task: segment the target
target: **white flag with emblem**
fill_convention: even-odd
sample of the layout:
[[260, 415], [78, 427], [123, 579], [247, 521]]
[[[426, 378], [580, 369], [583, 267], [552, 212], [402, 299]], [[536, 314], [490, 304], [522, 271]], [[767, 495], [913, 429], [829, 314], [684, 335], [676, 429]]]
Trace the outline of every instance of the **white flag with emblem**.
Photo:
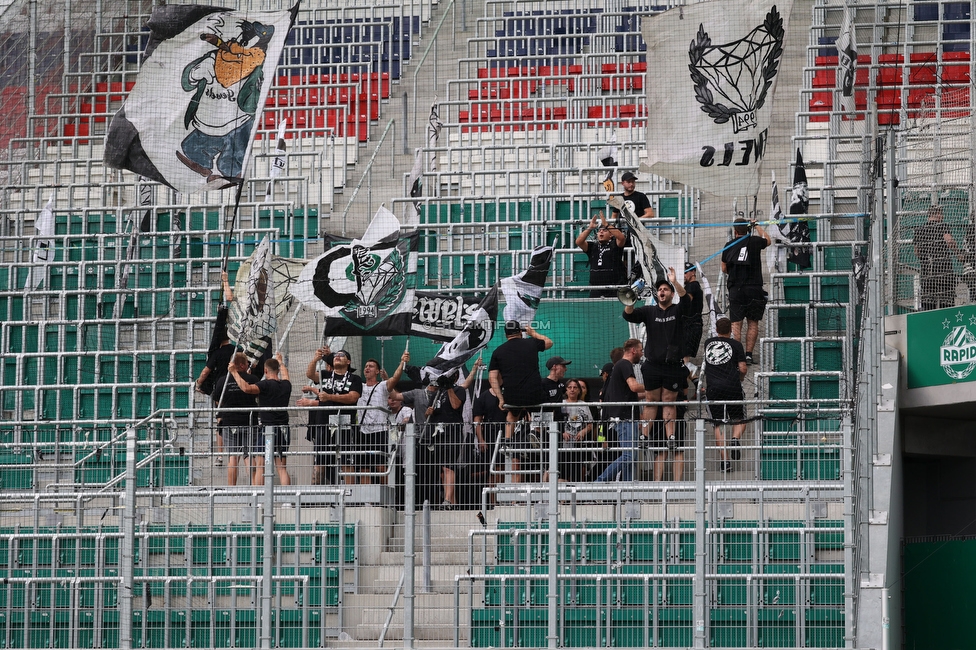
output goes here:
[[836, 46], [838, 53], [838, 68], [836, 74], [836, 78], [840, 101], [840, 108], [845, 113], [852, 113], [855, 108], [854, 88], [856, 75], [857, 49], [853, 17], [853, 8], [845, 5], [843, 22], [840, 34], [836, 42]]
[[677, 7], [643, 22], [643, 36], [647, 46], [648, 74], [647, 171], [720, 196], [755, 196], [759, 189], [761, 168], [766, 151], [775, 93], [793, 0], [781, 0], [775, 4], [769, 0], [718, 0]]

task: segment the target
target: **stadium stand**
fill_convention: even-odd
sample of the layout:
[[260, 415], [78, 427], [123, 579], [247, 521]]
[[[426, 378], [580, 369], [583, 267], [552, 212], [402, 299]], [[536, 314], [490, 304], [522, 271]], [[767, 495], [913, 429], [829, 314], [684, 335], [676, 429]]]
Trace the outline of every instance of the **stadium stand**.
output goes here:
[[[412, 197], [395, 170], [378, 183], [398, 216], [416, 206], [420, 243], [415, 288], [475, 297], [524, 267], [534, 247], [550, 244], [555, 254], [539, 313], [577, 376], [595, 376], [611, 348], [631, 336], [616, 301], [588, 298], [589, 269], [574, 240], [593, 215], [606, 210], [604, 157], [612, 147], [619, 171], [638, 170], [647, 158], [646, 89], [655, 82], [641, 34], [642, 21], [670, 7], [615, 0], [490, 0], [477, 4], [472, 29], [453, 50], [432, 19], [471, 9], [458, 3], [402, 2], [365, 7], [329, 0], [302, 4], [267, 99], [239, 207], [229, 190], [187, 197], [102, 165], [104, 134], [135, 82], [145, 49], [150, 0], [103, 0], [98, 11], [66, 2], [49, 16], [36, 14], [36, 2], [0, 3], [0, 101], [0, 355], [0, 647], [350, 647], [383, 642], [426, 647], [881, 647], [876, 575], [897, 572], [879, 539], [898, 538], [900, 522], [882, 487], [892, 464], [883, 406], [881, 306], [903, 314], [920, 310], [921, 265], [911, 241], [932, 205], [943, 205], [952, 236], [962, 242], [971, 223], [971, 23], [968, 2], [862, 3], [853, 7], [858, 49], [853, 111], [843, 112], [836, 83], [843, 4], [797, 5], [813, 21], [802, 45], [804, 63], [792, 144], [802, 150], [811, 187], [810, 241], [790, 244], [811, 254], [811, 266], [767, 269], [768, 311], [746, 386], [750, 419], [733, 472], [724, 472], [703, 404], [689, 405], [683, 481], [670, 466], [664, 482], [651, 481], [654, 447], [640, 448], [635, 482], [543, 484], [544, 446], [519, 450], [526, 467], [520, 483], [505, 465], [515, 451], [492, 439], [478, 479], [461, 488], [467, 510], [429, 512], [417, 518], [396, 485], [310, 485], [315, 455], [304, 435], [308, 411], [292, 407], [291, 485], [226, 484], [212, 409], [191, 387], [203, 368], [218, 305], [222, 259], [233, 278], [266, 234], [280, 257], [305, 262], [319, 254], [322, 233], [362, 234], [338, 217], [340, 199], [366, 213], [349, 178], [381, 176], [375, 161], [399, 145], [381, 140], [410, 72], [435, 37], [451, 52], [449, 80], [431, 83], [414, 102], [435, 101], [443, 125], [438, 140], [421, 147], [423, 194]], [[655, 216], [643, 223], [665, 245], [702, 262], [723, 303], [716, 253], [727, 243], [727, 211], [692, 187], [641, 173]], [[871, 160], [887, 137], [907, 171], [891, 204], [896, 211], [882, 232]], [[295, 335], [284, 346], [296, 385], [311, 354], [321, 343], [322, 316], [295, 311]], [[360, 369], [371, 356], [390, 366], [408, 344], [365, 336], [348, 344]], [[52, 195], [54, 228], [47, 264], [33, 264], [38, 214]], [[278, 127], [286, 121], [285, 173], [274, 177]], [[439, 346], [416, 337], [408, 345], [415, 362], [424, 363]], [[962, 307], [964, 260], [953, 261]]]

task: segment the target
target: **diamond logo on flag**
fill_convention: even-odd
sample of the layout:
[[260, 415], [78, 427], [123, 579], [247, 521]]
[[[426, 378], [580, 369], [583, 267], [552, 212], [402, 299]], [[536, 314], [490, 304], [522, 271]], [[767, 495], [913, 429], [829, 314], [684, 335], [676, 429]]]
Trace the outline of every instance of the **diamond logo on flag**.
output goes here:
[[755, 196], [759, 191], [762, 166], [765, 158], [789, 20], [793, 5], [791, 0], [717, 0], [678, 6], [642, 21], [642, 33], [647, 49], [647, 158], [642, 170], [719, 196]]
[[[696, 100], [701, 104], [701, 109], [719, 125], [732, 121], [734, 134], [757, 126], [756, 111], [764, 106], [767, 94], [775, 78], [783, 51], [783, 20], [774, 5], [761, 25], [755, 28], [745, 37], [734, 42], [713, 46], [704, 25], [700, 24], [696, 40], [692, 42], [689, 50], [691, 79], [694, 83]], [[721, 101], [715, 101], [715, 95], [719, 96]]]

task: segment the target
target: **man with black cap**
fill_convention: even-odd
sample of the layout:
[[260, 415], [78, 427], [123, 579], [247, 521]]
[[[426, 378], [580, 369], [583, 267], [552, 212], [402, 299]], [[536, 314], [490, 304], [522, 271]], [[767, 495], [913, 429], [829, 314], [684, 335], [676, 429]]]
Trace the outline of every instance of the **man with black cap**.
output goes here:
[[[328, 462], [327, 453], [339, 454], [340, 449], [350, 449], [353, 445], [352, 432], [356, 422], [356, 410], [342, 410], [338, 407], [356, 406], [363, 390], [363, 381], [351, 366], [351, 357], [347, 351], [341, 350], [332, 353], [327, 346], [316, 352], [316, 358], [309, 366], [310, 371], [319, 360], [325, 361], [331, 370], [319, 370], [320, 387], [308, 386], [302, 388], [303, 392], [316, 394], [312, 397], [297, 400], [298, 406], [317, 406], [321, 408], [310, 411], [307, 437], [313, 444], [315, 453], [312, 483], [318, 485], [335, 482], [335, 463]], [[349, 427], [334, 427], [330, 421], [330, 417], [349, 414]], [[349, 458], [337, 459], [351, 471], [352, 464]], [[350, 475], [344, 480], [351, 484], [354, 478]]]
[[[664, 407], [663, 416], [668, 447], [673, 449], [675, 445], [675, 424], [676, 410], [673, 404], [682, 385], [687, 383], [688, 371], [684, 366], [682, 353], [683, 349], [684, 319], [690, 309], [691, 300], [682, 299], [677, 303], [672, 302], [675, 294], [682, 298], [687, 295], [683, 287], [678, 281], [673, 266], [669, 271], [668, 278], [659, 278], [655, 285], [657, 304], [644, 306], [636, 309], [630, 304], [625, 307], [623, 317], [626, 322], [645, 324], [646, 337], [644, 352], [647, 360], [642, 369], [646, 401], [671, 403]], [[642, 418], [647, 421], [653, 421], [657, 416], [657, 405], [646, 407]]]
[[[634, 214], [638, 219], [653, 218], [654, 214], [650, 201], [644, 193], [636, 190], [636, 186], [637, 176], [633, 173], [628, 171], [623, 173], [621, 180], [624, 190], [622, 195], [624, 200], [632, 202], [634, 206]], [[614, 208], [611, 208], [614, 218], [620, 218], [619, 211]]]
[[753, 353], [759, 332], [759, 323], [764, 316], [767, 297], [763, 284], [761, 253], [771, 242], [769, 235], [755, 222], [750, 222], [739, 216], [734, 222], [734, 232], [737, 239], [722, 253], [722, 271], [728, 275], [729, 315], [732, 325], [732, 337], [742, 342], [742, 321], [746, 320], [747, 330], [744, 344], [747, 364], [753, 364]]
[[[575, 241], [576, 245], [588, 258], [590, 269], [589, 285], [594, 286], [605, 286], [614, 287], [627, 283], [626, 268], [623, 255], [626, 242], [626, 234], [615, 225], [608, 223], [603, 212], [594, 215], [589, 224], [577, 237]], [[609, 289], [591, 289], [589, 297], [616, 297], [616, 288]], [[597, 232], [596, 241], [588, 241], [588, 237], [595, 228]], [[597, 227], [598, 216], [600, 221], [599, 227]]]
[[510, 440], [514, 431], [514, 423], [529, 416], [526, 408], [505, 409], [505, 406], [520, 407], [529, 407], [538, 405], [547, 401], [539, 368], [539, 353], [551, 348], [553, 344], [552, 340], [526, 324], [524, 330], [528, 337], [522, 338], [523, 329], [518, 321], [506, 321], [504, 329], [507, 340], [494, 351], [489, 364], [489, 382], [496, 395], [500, 395], [500, 408], [507, 410], [505, 439]]
[[564, 401], [565, 393], [566, 384], [563, 380], [567, 371], [567, 366], [573, 362], [564, 359], [559, 356], [554, 356], [547, 360], [546, 367], [549, 371], [548, 376], [542, 379], [542, 386], [546, 396], [546, 401], [551, 403]]

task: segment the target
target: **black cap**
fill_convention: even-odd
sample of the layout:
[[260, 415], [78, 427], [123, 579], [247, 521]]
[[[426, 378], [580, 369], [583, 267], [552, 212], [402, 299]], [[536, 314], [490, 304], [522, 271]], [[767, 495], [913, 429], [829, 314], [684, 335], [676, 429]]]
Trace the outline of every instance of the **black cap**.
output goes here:
[[667, 285], [674, 292], [674, 287], [671, 282], [667, 279], [662, 277], [658, 279], [654, 286], [656, 290], [662, 285]]
[[613, 369], [614, 365], [613, 363], [606, 363], [601, 370], [601, 374], [611, 374]]
[[621, 177], [621, 181], [637, 181], [637, 176], [633, 173], [629, 171], [623, 173]]
[[514, 320], [510, 320], [505, 322], [504, 331], [506, 336], [510, 336], [523, 330], [519, 322]]
[[564, 359], [559, 356], [554, 356], [547, 360], [546, 365], [545, 363], [547, 369], [550, 370], [556, 365], [562, 365], [569, 366], [572, 362]]

